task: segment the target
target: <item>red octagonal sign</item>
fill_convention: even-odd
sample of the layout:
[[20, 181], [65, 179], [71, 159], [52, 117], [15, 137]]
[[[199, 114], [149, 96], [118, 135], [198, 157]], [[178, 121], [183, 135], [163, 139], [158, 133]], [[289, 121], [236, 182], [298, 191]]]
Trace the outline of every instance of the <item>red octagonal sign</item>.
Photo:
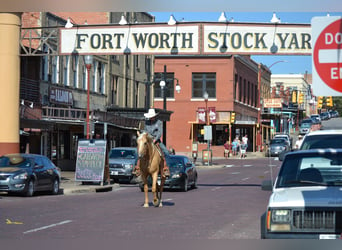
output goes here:
[[319, 33], [314, 42], [313, 57], [313, 61], [316, 72], [320, 79], [327, 85], [332, 89], [338, 92], [342, 92], [342, 19], [337, 19], [329, 24]]

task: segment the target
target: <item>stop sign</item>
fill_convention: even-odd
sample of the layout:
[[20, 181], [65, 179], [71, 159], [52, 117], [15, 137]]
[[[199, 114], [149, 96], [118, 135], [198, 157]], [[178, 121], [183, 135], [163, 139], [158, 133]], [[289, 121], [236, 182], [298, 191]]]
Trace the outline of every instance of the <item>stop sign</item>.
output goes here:
[[342, 17], [325, 17], [321, 18], [314, 18], [312, 22], [312, 29], [313, 51], [312, 58], [313, 56], [313, 90], [316, 95], [334, 95], [332, 96], [342, 95], [342, 21]]

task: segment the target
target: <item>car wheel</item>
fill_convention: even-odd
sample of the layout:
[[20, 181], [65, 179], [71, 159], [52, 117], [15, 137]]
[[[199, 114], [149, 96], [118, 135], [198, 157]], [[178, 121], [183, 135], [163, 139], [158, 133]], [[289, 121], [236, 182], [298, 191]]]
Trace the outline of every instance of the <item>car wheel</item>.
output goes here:
[[52, 195], [57, 195], [59, 192], [59, 182], [56, 178], [53, 183], [52, 189], [51, 192]]
[[188, 190], [188, 178], [186, 178], [185, 177], [183, 186], [182, 190], [183, 192], [187, 192]]
[[28, 184], [28, 186], [26, 190], [25, 195], [27, 197], [32, 197], [34, 193], [34, 181], [32, 180], [30, 180]]
[[194, 183], [192, 184], [191, 188], [196, 189], [198, 188], [197, 183], [197, 174], [194, 179]]

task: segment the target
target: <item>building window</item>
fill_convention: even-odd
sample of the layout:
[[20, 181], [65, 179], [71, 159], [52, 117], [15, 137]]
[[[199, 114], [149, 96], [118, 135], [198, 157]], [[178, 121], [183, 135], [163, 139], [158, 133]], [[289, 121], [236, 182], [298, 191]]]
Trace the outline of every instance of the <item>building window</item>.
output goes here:
[[88, 75], [87, 74], [87, 70], [86, 66], [83, 66], [82, 79], [82, 89], [86, 90], [87, 88], [87, 79]]
[[99, 92], [100, 94], [104, 94], [105, 82], [105, 65], [103, 63], [99, 62], [98, 65], [98, 70], [99, 86]]
[[203, 94], [207, 91], [209, 98], [216, 98], [216, 73], [193, 73], [192, 76], [192, 97], [195, 98], [203, 98]]
[[73, 55], [72, 58], [72, 71], [73, 77], [72, 75], [73, 79], [73, 87], [77, 88], [78, 86], [78, 72], [79, 56], [77, 55]]
[[95, 92], [98, 84], [97, 85], [98, 81], [98, 70], [97, 66], [99, 62], [95, 61], [94, 60], [92, 67], [93, 71], [92, 78], [92, 87], [91, 89], [90, 87], [91, 91]]
[[52, 61], [52, 83], [58, 84], [59, 80], [59, 56], [55, 56]]
[[[174, 74], [173, 72], [171, 73], [167, 73], [166, 76], [167, 81], [166, 82], [166, 90], [165, 94], [167, 98], [174, 98], [174, 89], [175, 83]], [[154, 80], [154, 97], [157, 98], [163, 98], [162, 89], [161, 91], [160, 83], [161, 79], [162, 81], [163, 73], [155, 73]]]
[[[228, 139], [229, 141], [229, 125], [227, 124], [212, 124], [212, 139], [210, 143], [214, 146], [218, 146], [223, 145]], [[203, 132], [205, 124], [194, 124], [194, 141], [196, 141], [200, 143], [207, 143], [207, 140], [204, 140], [204, 136]]]
[[63, 64], [63, 82], [65, 86], [69, 86], [69, 63], [70, 55], [69, 57], [68, 55], [64, 57]]

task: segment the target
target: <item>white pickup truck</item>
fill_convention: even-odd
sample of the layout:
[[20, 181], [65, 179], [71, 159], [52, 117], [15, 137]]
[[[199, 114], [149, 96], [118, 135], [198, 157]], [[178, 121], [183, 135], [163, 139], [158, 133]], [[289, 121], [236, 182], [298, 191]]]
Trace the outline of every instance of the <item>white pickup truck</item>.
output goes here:
[[262, 184], [262, 189], [272, 191], [265, 213], [261, 217], [261, 238], [268, 239], [342, 239], [342, 149], [313, 149], [311, 150], [300, 150], [288, 153], [284, 157], [282, 164], [277, 177], [275, 181], [264, 181]]

